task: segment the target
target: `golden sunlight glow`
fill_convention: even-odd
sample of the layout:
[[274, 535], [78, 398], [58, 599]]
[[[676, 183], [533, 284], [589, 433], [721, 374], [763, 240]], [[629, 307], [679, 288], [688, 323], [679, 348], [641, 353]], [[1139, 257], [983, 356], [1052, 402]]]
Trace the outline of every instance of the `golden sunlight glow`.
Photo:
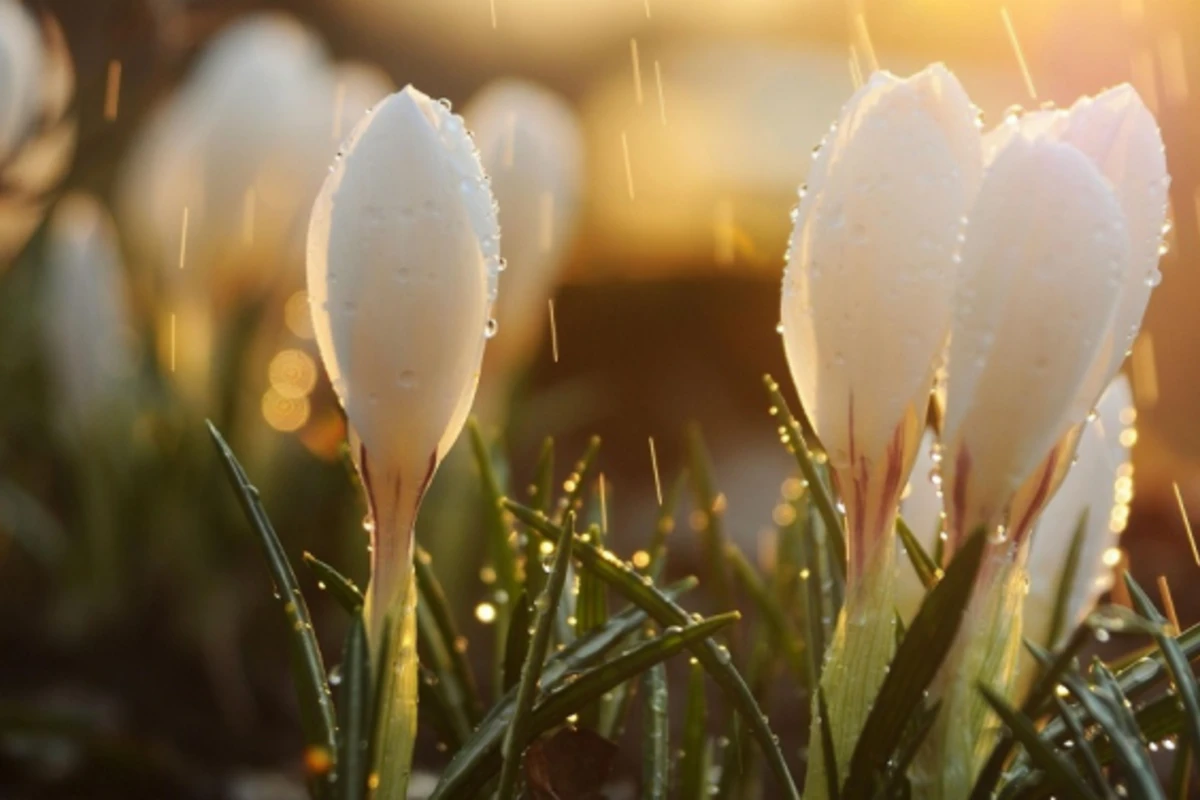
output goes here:
[[474, 612], [478, 621], [484, 624], [490, 624], [495, 621], [497, 614], [495, 606], [488, 602], [484, 602], [477, 605]]
[[280, 432], [294, 432], [304, 426], [308, 420], [311, 409], [307, 397], [289, 398], [278, 393], [275, 389], [271, 387], [263, 396], [261, 404], [263, 418], [271, 427]]
[[268, 367], [268, 377], [271, 388], [284, 398], [295, 399], [306, 397], [312, 392], [316, 384], [318, 373], [314, 359], [303, 351], [296, 349], [285, 349], [274, 355]]

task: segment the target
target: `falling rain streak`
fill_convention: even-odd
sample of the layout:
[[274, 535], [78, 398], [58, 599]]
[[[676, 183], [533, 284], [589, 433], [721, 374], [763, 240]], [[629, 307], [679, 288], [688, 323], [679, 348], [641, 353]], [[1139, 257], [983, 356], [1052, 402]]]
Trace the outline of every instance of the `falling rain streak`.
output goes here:
[[876, 54], [864, 16], [861, 11], [855, 15], [855, 27], [866, 57], [866, 63], [872, 73], [879, 69], [879, 64]]
[[170, 315], [169, 338], [169, 358], [170, 370], [173, 374], [176, 370], [176, 343], [177, 321], [176, 315], [173, 311]]
[[1031, 99], [1036, 100], [1037, 95], [1028, 66], [1007, 8], [1002, 6], [1000, 10], [1001, 16], [1016, 57], [1028, 93]]
[[1157, 583], [1165, 614], [1173, 629], [1170, 634], [1177, 636], [1181, 630], [1177, 613], [1169, 583], [1165, 575], [1160, 575], [1157, 579]]
[[652, 437], [648, 437], [650, 457], [654, 480], [657, 502], [660, 507], [663, 503], [663, 498], [662, 487], [654, 439]]
[[654, 62], [655, 74], [660, 115], [661, 124], [665, 127], [667, 123], [662, 73], [660, 63], [657, 59]]
[[549, 318], [551, 334], [552, 354], [554, 363], [558, 363], [559, 359], [559, 351], [554, 302], [553, 298], [548, 299]]
[[185, 206], [182, 213], [180, 242], [179, 257], [179, 269], [183, 270], [186, 262], [188, 230], [189, 224], [189, 209]]
[[107, 72], [107, 79], [104, 106], [104, 119], [109, 122], [115, 122], [118, 116], [120, 96], [122, 65], [120, 61], [114, 59], [109, 62]]
[[1177, 481], [1172, 481], [1174, 493], [1189, 542], [1194, 559], [1197, 565], [1200, 566], [1200, 550], [1197, 549], [1197, 545], [1194, 534], [1183, 498]]
[[600, 472], [598, 478], [598, 490], [600, 506], [601, 524], [601, 531], [606, 535], [608, 531], [608, 519], [606, 489], [606, 481], [604, 473]]
[[634, 87], [635, 99], [638, 106], [642, 106], [644, 102], [644, 98], [638, 46], [636, 38], [631, 38], [630, 43], [632, 67]]
[[626, 176], [628, 194], [631, 201], [635, 199], [635, 194], [633, 177], [627, 133], [623, 130], [621, 134], [621, 141], [623, 152]]
[[849, 49], [849, 68], [853, 87], [857, 90], [863, 85], [864, 79], [861, 65], [857, 49], [854, 44], [850, 44]]
[[547, 190], [540, 195], [539, 202], [539, 218], [538, 239], [540, 252], [547, 253], [551, 251], [553, 244], [554, 206], [554, 196], [551, 191]]
[[491, 24], [493, 29], [497, 29], [497, 21], [496, 0], [490, 0], [490, 4]]

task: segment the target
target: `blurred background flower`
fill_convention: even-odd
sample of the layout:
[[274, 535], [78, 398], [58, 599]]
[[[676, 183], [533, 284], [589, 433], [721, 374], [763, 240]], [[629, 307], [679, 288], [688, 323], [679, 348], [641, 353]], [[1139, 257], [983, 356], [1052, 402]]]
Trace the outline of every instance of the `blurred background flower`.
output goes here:
[[[565, 464], [599, 432], [612, 546], [629, 553], [653, 525], [658, 510], [648, 437], [667, 485], [685, 461], [683, 423], [696, 419], [709, 442], [729, 535], [766, 560], [794, 485], [761, 391], [760, 374], [787, 372], [775, 323], [790, 209], [829, 121], [875, 65], [902, 74], [945, 60], [993, 126], [1014, 103], [1037, 109], [1130, 80], [1162, 126], [1173, 184], [1163, 279], [1126, 367], [1138, 408], [1138, 428], [1118, 434], [1137, 467], [1138, 489], [1121, 545], [1142, 584], [1167, 576], [1182, 619], [1200, 617], [1200, 596], [1185, 590], [1194, 568], [1173, 485], [1187, 508], [1200, 507], [1200, 435], [1192, 400], [1200, 389], [1200, 322], [1191, 301], [1200, 292], [1196, 128], [1200, 123], [1200, 8], [1171, 0], [812, 0], [799, 4], [782, 0], [454, 0], [400, 3], [389, 0], [33, 0], [0, 2], [0, 380], [0, 684], [0, 703], [25, 699], [161, 748], [163, 762], [133, 775], [120, 759], [47, 757], [35, 769], [0, 746], [0, 794], [51, 784], [65, 797], [103, 777], [130, 796], [211, 796], [273, 783], [259, 774], [287, 771], [298, 741], [289, 686], [279, 686], [281, 633], [262, 590], [261, 564], [203, 437], [202, 416], [214, 417], [250, 470], [292, 555], [308, 548], [360, 578], [365, 570], [360, 504], [343, 460], [344, 422], [318, 365], [303, 285], [303, 235], [310, 207], [342, 138], [375, 100], [409, 82], [454, 102], [489, 158], [512, 137], [514, 159], [546, 170], [494, 176], [508, 269], [498, 319], [479, 385], [487, 422], [502, 431], [516, 474], [529, 475], [543, 435], [554, 434]], [[124, 278], [130, 353], [124, 414], [105, 414], [103, 443], [81, 446], [61, 433], [65, 376], [51, 348], [56, 226], [40, 226], [58, 191], [86, 192], [117, 217], [111, 270]], [[458, 604], [468, 613], [492, 597], [479, 548], [460, 546], [478, 490], [458, 446], [434, 486], [417, 536], [433, 548]], [[668, 578], [701, 566], [690, 524], [679, 525]], [[117, 597], [99, 604], [94, 542], [113, 550]], [[331, 603], [313, 603], [318, 629], [339, 643], [341, 621]], [[550, 253], [542, 250], [544, 192], [554, 192]], [[800, 739], [806, 721], [775, 713], [787, 742]], [[419, 744], [418, 762], [436, 768], [442, 759], [432, 738]], [[487, 630], [472, 618], [468, 639]]]

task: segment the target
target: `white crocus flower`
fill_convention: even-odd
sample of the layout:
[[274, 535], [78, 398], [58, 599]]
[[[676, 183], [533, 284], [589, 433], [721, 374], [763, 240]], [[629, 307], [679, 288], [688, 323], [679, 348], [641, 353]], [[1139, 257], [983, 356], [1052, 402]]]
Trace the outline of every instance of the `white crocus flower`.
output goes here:
[[113, 404], [122, 400], [135, 370], [129, 324], [130, 315], [118, 242], [111, 216], [95, 197], [84, 194], [71, 194], [60, 201], [50, 219], [45, 246], [45, 325], [48, 362], [64, 415], [64, 424], [74, 434], [87, 433], [90, 426], [103, 421]]
[[499, 207], [500, 223], [504, 228], [506, 271], [504, 294], [497, 300], [496, 319], [505, 334], [490, 345], [485, 360], [482, 392], [490, 394], [494, 403], [504, 403], [497, 395], [506, 392], [515, 375], [529, 364], [539, 339], [548, 332], [547, 304], [571, 244], [579, 210], [584, 165], [583, 136], [573, 111], [564, 101], [541, 86], [507, 78], [488, 85], [468, 103], [462, 115], [472, 131]]
[[1092, 98], [1082, 98], [1068, 111], [1041, 111], [1009, 122], [987, 137], [997, 145], [1019, 131], [1072, 145], [1096, 164], [1115, 192], [1124, 215], [1130, 243], [1129, 264], [1117, 310], [1074, 400], [1070, 416], [1078, 424], [1064, 435], [1031, 478], [1019, 490], [1010, 513], [1010, 528], [1020, 537], [1063, 480], [1081, 431], [1079, 421], [1086, 417], [1123, 362], [1138, 333], [1152, 290], [1161, 279], [1158, 267], [1167, 210], [1168, 177], [1162, 140], [1158, 125], [1135, 90], [1126, 83]]
[[0, 267], [4, 267], [25, 244], [42, 219], [47, 205], [46, 196], [60, 181], [69, 167], [76, 140], [76, 123], [67, 113], [74, 88], [74, 77], [68, 48], [57, 22], [47, 14], [37, 19], [17, 0], [0, 0]]
[[350, 135], [314, 206], [308, 241], [308, 287], [317, 341], [329, 376], [358, 442], [353, 454], [367, 492], [374, 528], [368, 603], [372, 636], [378, 637], [383, 616], [396, 601], [410, 567], [413, 523], [422, 497], [438, 465], [463, 426], [475, 392], [485, 342], [494, 326], [489, 313], [496, 294], [499, 268], [499, 232], [493, 200], [476, 152], [459, 116], [410, 86], [379, 103]]
[[[876, 609], [891, 606], [894, 583], [893, 523], [899, 498], [919, 442], [938, 354], [943, 350], [950, 321], [956, 258], [963, 221], [979, 182], [983, 162], [975, 111], [954, 76], [939, 64], [906, 79], [879, 72], [850, 99], [818, 154], [798, 206], [783, 284], [781, 328], [790, 369], [803, 405], [825, 449], [845, 508], [848, 546], [847, 596], [823, 675], [839, 768], [844, 770], [894, 647], [893, 619]], [[809, 792], [824, 792], [823, 762], [815, 735], [807, 785]], [[854, 619], [853, 635], [847, 636], [847, 619]], [[870, 630], [859, 623], [877, 618]]]

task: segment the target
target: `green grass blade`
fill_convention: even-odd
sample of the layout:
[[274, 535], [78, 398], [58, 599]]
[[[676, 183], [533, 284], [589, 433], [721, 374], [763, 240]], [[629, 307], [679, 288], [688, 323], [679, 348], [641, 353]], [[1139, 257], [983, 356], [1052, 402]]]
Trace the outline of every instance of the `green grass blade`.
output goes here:
[[841, 784], [838, 775], [838, 771], [828, 709], [823, 688], [817, 686], [818, 712], [820, 719], [820, 732], [824, 757], [824, 770], [827, 781], [827, 797], [831, 800], [840, 800], [841, 796], [840, 788]]
[[1110, 689], [1103, 693], [1093, 690], [1080, 676], [1064, 673], [1062, 683], [1092, 720], [1104, 730], [1106, 741], [1111, 745], [1113, 758], [1121, 765], [1135, 797], [1150, 798], [1154, 800], [1165, 800], [1158, 782], [1146, 748], [1138, 733], [1131, 733], [1130, 728], [1138, 728], [1138, 723], [1126, 706], [1124, 696], [1113, 696]]
[[1190, 796], [1193, 749], [1189, 740], [1182, 740], [1179, 744], [1172, 768], [1170, 783], [1170, 796], [1175, 800], [1187, 800]]
[[450, 646], [444, 639], [434, 620], [427, 604], [419, 602], [416, 607], [417, 619], [418, 649], [421, 664], [433, 679], [430, 690], [437, 697], [437, 701], [443, 710], [450, 728], [451, 740], [454, 746], [459, 746], [470, 736], [472, 725], [467, 712], [465, 695], [452, 668], [449, 654]]
[[896, 525], [896, 531], [918, 577], [927, 591], [932, 589], [939, 579], [939, 568], [932, 558], [923, 548], [905, 521], [897, 516]]
[[678, 477], [666, 494], [660, 507], [648, 550], [649, 562], [642, 572], [658, 581], [665, 565], [667, 552], [666, 539], [675, 529], [675, 515], [678, 507], [678, 503], [689, 477], [685, 470]]
[[[712, 677], [736, 711], [744, 715], [786, 797], [800, 798], [775, 736], [747, 684], [732, 663], [728, 651], [712, 641], [699, 641], [690, 644], [690, 649]], [[662, 626], [685, 625], [689, 619], [688, 613], [646, 582], [646, 578], [608, 552], [576, 539], [574, 553], [586, 569], [594, 570], [598, 576], [629, 601], [642, 608]], [[509, 501], [506, 505], [514, 515], [547, 538], [557, 538], [561, 530], [531, 509]]]
[[682, 800], [703, 800], [706, 791], [705, 758], [706, 727], [708, 714], [704, 680], [705, 672], [699, 662], [693, 660], [690, 666], [682, 745], [682, 754], [678, 768], [679, 796]]
[[1053, 699], [1059, 715], [1070, 732], [1074, 743], [1073, 751], [1080, 754], [1079, 760], [1081, 761], [1093, 788], [1099, 789], [1105, 797], [1111, 794], [1098, 757], [1086, 733], [1074, 711], [1055, 692]]
[[808, 678], [808, 666], [801, 637], [788, 617], [742, 553], [733, 543], [726, 546], [726, 554], [735, 576], [768, 625], [776, 645], [798, 680], [805, 684]]
[[484, 506], [484, 521], [490, 564], [496, 575], [494, 605], [497, 613], [493, 625], [494, 633], [493, 686], [498, 686], [502, 680], [503, 651], [511, 617], [511, 601], [518, 596], [520, 589], [518, 585], [516, 555], [510, 540], [510, 529], [503, 510], [504, 489], [493, 462], [493, 456], [476, 419], [472, 418], [466, 423], [474, 459], [481, 475]]
[[704, 526], [700, 533], [706, 555], [706, 561], [713, 594], [721, 608], [730, 608], [735, 606], [730, 580], [723, 557], [727, 538], [724, 531], [723, 520], [726, 500], [716, 489], [712, 475], [712, 463], [698, 426], [690, 425], [686, 437], [690, 474], [697, 508], [704, 514]]
[[420, 683], [420, 666], [417, 650], [417, 603], [418, 593], [413, 569], [409, 566], [399, 601], [394, 604], [385, 617], [378, 658], [374, 675], [376, 686], [373, 722], [371, 784], [379, 786], [372, 792], [372, 800], [405, 800], [412, 767], [412, 756], [417, 730], [417, 706]]
[[[535, 480], [532, 486], [531, 506], [545, 513], [549, 514], [553, 500], [555, 451], [553, 438], [547, 436], [543, 443], [535, 470]], [[538, 597], [544, 587], [547, 576], [540, 547], [541, 539], [526, 532], [525, 539], [525, 561], [524, 565], [525, 577], [525, 590], [527, 597]]]
[[328, 590], [330, 594], [341, 607], [353, 616], [358, 614], [363, 605], [364, 599], [362, 592], [352, 581], [344, 576], [330, 565], [314, 556], [308, 552], [304, 552], [302, 557], [304, 563], [318, 581], [318, 587], [323, 590]]
[[[293, 675], [296, 685], [306, 745], [310, 748], [318, 748], [327, 753], [331, 764], [335, 764], [337, 750], [335, 709], [331, 699], [326, 670], [314, 632], [307, 606], [287, 556], [262, 506], [258, 491], [251, 483], [228, 445], [212, 423], [208, 422], [208, 430], [245, 515], [258, 536], [275, 588], [275, 595], [286, 616], [292, 634], [289, 638]], [[310, 789], [319, 797], [329, 796], [328, 783], [322, 778], [313, 778]]]
[[670, 766], [668, 686], [665, 665], [660, 663], [645, 672], [642, 678], [644, 690], [643, 721], [643, 759], [642, 800], [668, 800]]
[[518, 685], [531, 640], [531, 631], [534, 621], [534, 614], [526, 593], [522, 592], [515, 604], [506, 643], [505, 652], [502, 689], [506, 692]]
[[825, 649], [825, 627], [823, 621], [825, 613], [822, 587], [823, 579], [822, 561], [812, 526], [807, 526], [802, 535], [801, 564], [800, 574], [801, 584], [799, 595], [806, 635], [805, 644], [808, 677], [807, 684], [812, 692], [819, 685]]
[[1080, 566], [1080, 560], [1087, 533], [1088, 509], [1085, 508], [1077, 522], [1057, 588], [1055, 603], [1052, 614], [1049, 635], [1046, 641], [1038, 643], [1048, 647], [1054, 647], [1066, 630], [1068, 623], [1069, 605]]
[[[921, 709], [908, 730], [889, 769], [887, 781], [874, 796], [880, 800], [902, 796], [908, 779], [907, 773], [921, 746], [931, 730], [941, 709], [941, 701], [937, 701], [928, 707]], [[908, 793], [911, 794], [911, 787], [907, 787]]]
[[[431, 799], [471, 797], [475, 778], [484, 762], [497, 754], [515, 707], [516, 693], [515, 687], [495, 704], [480, 723], [470, 740], [459, 750], [444, 771]], [[548, 660], [542, 672], [542, 687], [547, 690], [593, 666], [622, 641], [639, 630], [648, 618], [646, 612], [635, 607], [627, 609], [611, 618], [604, 628], [574, 642]], [[695, 587], [695, 579], [687, 579], [663, 590], [666, 596], [674, 598]]]
[[[1054, 698], [1060, 675], [1070, 668], [1080, 650], [1091, 640], [1091, 629], [1085, 625], [1078, 628], [1066, 645], [1051, 658], [1045, 664], [1022, 706], [1021, 714], [1035, 719], [1048, 701]], [[991, 797], [1015, 742], [1012, 736], [1006, 734], [1001, 736], [989, 758], [979, 773], [970, 800], [987, 800]]]
[[447, 597], [433, 569], [431, 556], [423, 549], [418, 546], [415, 551], [414, 566], [417, 585], [421, 604], [429, 611], [431, 620], [445, 643], [451, 671], [463, 696], [462, 705], [467, 718], [472, 726], [477, 722], [481, 713], [481, 703], [474, 674], [466, 655], [466, 638], [461, 635], [454, 621]]
[[367, 764], [367, 737], [369, 732], [370, 666], [365, 625], [359, 613], [353, 618], [345, 643], [341, 668], [342, 680], [338, 698], [339, 748], [338, 754], [337, 787], [340, 800], [363, 800], [366, 794]]
[[1126, 571], [1125, 580], [1136, 610], [1145, 617], [1161, 627], [1161, 631], [1155, 635], [1155, 639], [1161, 649], [1176, 692], [1186, 711], [1187, 731], [1193, 748], [1200, 749], [1200, 701], [1196, 679], [1188, 659], [1177, 642], [1167, 631], [1168, 621], [1157, 609], [1138, 583]]
[[567, 511], [565, 523], [558, 541], [552, 570], [543, 592], [535, 602], [536, 614], [534, 632], [530, 641], [517, 690], [515, 709], [501, 748], [503, 761], [497, 795], [498, 800], [510, 800], [514, 797], [524, 749], [532, 738], [528, 723], [537, 693], [546, 654], [550, 644], [554, 620], [566, 580], [567, 567], [571, 559], [574, 522], [573, 512]]
[[563, 486], [563, 493], [555, 504], [554, 517], [557, 523], [562, 524], [567, 511], [580, 511], [580, 500], [588, 474], [598, 455], [602, 440], [597, 436], [591, 436], [584, 452], [574, 465], [572, 471], [564, 481]]
[[947, 570], [945, 576], [927, 595], [895, 655], [852, 755], [843, 796], [852, 798], [869, 796], [877, 775], [883, 774], [901, 739], [906, 725], [922, 701], [925, 693], [950, 649], [956, 636], [969, 601], [987, 542], [986, 533], [982, 529], [970, 536]]
[[803, 433], [802, 425], [793, 415], [777, 384], [770, 375], [765, 375], [764, 382], [773, 408], [781, 422], [781, 437], [789, 450], [794, 455], [803, 477], [808, 484], [810, 496], [822, 519], [832, 544], [832, 560], [840, 571], [834, 577], [840, 584], [844, 584], [847, 552], [841, 517], [812, 457]]
[[1017, 741], [1021, 743], [1035, 765], [1042, 770], [1050, 781], [1072, 798], [1097, 798], [1095, 794], [1070, 764], [1055, 752], [1050, 743], [1040, 737], [1031, 720], [1011, 707], [985, 683], [980, 682], [977, 687]]

